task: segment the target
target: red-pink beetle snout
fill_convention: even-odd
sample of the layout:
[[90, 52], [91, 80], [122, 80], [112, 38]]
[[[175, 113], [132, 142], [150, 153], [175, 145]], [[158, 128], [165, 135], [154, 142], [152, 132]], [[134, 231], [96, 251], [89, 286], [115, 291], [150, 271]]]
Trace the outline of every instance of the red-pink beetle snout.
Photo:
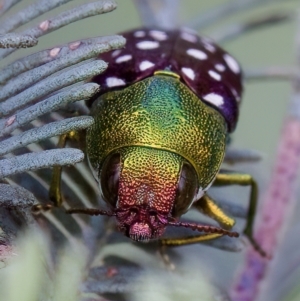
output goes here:
[[120, 230], [124, 232], [127, 236], [136, 241], [145, 241], [159, 237], [164, 233], [165, 228], [167, 224], [167, 217], [163, 216], [152, 209], [151, 210], [147, 208], [134, 207], [132, 208], [123, 209], [121, 210], [119, 209], [117, 213], [118, 226]]
[[140, 222], [136, 222], [130, 226], [129, 233], [129, 237], [134, 240], [137, 241], [147, 241], [152, 238], [152, 230], [150, 226], [147, 222], [142, 221]]

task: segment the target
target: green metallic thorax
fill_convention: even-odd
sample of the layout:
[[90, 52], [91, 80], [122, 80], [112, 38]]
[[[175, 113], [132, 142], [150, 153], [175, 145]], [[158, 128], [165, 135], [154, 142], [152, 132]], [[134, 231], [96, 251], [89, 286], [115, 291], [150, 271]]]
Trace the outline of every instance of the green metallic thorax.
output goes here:
[[159, 74], [147, 78], [119, 91], [112, 91], [100, 96], [93, 106], [92, 114], [95, 119], [95, 123], [88, 131], [87, 135], [88, 155], [92, 166], [98, 174], [107, 155], [114, 150], [128, 146], [139, 146], [169, 151], [182, 156], [193, 165], [197, 173], [200, 187], [204, 189], [212, 182], [219, 169], [224, 157], [226, 138], [226, 125], [224, 119], [218, 112], [202, 102], [194, 93], [177, 78], [169, 75]]

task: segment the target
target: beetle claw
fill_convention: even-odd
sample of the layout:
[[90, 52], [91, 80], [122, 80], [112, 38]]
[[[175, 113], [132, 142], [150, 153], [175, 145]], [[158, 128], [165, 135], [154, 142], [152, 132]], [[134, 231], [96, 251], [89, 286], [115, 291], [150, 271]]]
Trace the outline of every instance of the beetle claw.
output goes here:
[[267, 253], [253, 237], [246, 234], [247, 237], [251, 244], [255, 250], [256, 251], [263, 257], [268, 259], [272, 259], [272, 255]]

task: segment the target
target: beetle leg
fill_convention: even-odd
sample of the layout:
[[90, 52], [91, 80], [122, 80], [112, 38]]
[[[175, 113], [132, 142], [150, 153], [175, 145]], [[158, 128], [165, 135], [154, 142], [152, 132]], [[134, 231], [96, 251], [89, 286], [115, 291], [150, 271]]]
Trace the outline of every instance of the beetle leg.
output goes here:
[[193, 207], [200, 211], [204, 214], [212, 218], [217, 221], [220, 225], [222, 227], [228, 230], [229, 230], [234, 226], [235, 222], [235, 220], [226, 215], [222, 209], [215, 203], [213, 199], [206, 194], [202, 197], [202, 198], [193, 204]]
[[222, 234], [210, 233], [208, 234], [203, 234], [190, 236], [186, 236], [177, 238], [168, 238], [160, 239], [160, 244], [164, 246], [180, 246], [189, 244], [193, 244], [205, 241], [214, 239], [222, 236]]
[[[52, 172], [52, 176], [50, 184], [49, 192], [49, 196], [50, 200], [54, 203], [54, 206], [58, 207], [62, 205], [63, 200], [61, 190], [61, 183], [62, 167], [60, 166], [54, 166]], [[68, 133], [60, 136], [59, 139], [57, 146], [59, 148], [64, 148], [66, 145], [67, 141], [71, 141], [73, 140], [80, 141], [80, 136], [79, 132], [73, 131], [72, 131]]]
[[244, 233], [248, 238], [255, 249], [263, 256], [267, 256], [266, 252], [262, 249], [256, 241], [253, 236], [253, 225], [256, 211], [257, 203], [258, 189], [257, 184], [251, 175], [248, 174], [238, 173], [230, 171], [220, 171], [215, 180], [212, 186], [224, 186], [233, 185], [250, 186], [251, 190], [250, 195], [250, 200], [247, 217], [247, 223], [245, 228]]
[[249, 207], [247, 217], [247, 223], [244, 232], [249, 238], [252, 243], [254, 242], [253, 235], [253, 226], [256, 210], [257, 202], [258, 188], [256, 183], [252, 176], [248, 174], [236, 173], [230, 171], [225, 173], [221, 171], [217, 176], [215, 182], [214, 180], [213, 186], [223, 186], [234, 185], [249, 186], [251, 187]]
[[[54, 166], [52, 170], [51, 183], [50, 181], [49, 196], [50, 200], [55, 204], [53, 205], [57, 207], [61, 206], [62, 202], [61, 187], [61, 183], [62, 167], [60, 166]], [[64, 134], [59, 137], [59, 140], [57, 146], [59, 148], [63, 148], [66, 146], [66, 142], [68, 137], [68, 134]]]
[[[34, 205], [32, 208], [32, 213], [36, 214], [40, 213], [42, 211], [46, 211], [50, 210], [53, 206], [53, 205], [57, 207], [61, 206], [63, 201], [61, 190], [61, 183], [62, 167], [60, 166], [54, 166], [52, 170], [52, 175], [49, 190], [49, 197], [52, 203], [48, 203], [43, 205], [41, 204]], [[72, 131], [68, 133], [60, 136], [59, 135], [59, 140], [57, 146], [59, 148], [63, 148], [65, 147], [68, 140], [75, 140], [80, 141], [81, 136], [79, 132], [75, 131]]]

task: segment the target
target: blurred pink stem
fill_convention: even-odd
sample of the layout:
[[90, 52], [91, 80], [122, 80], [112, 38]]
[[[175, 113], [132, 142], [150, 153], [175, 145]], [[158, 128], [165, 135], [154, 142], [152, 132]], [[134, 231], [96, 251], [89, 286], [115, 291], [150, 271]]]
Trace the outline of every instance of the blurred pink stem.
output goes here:
[[[283, 227], [288, 213], [292, 210], [293, 204], [293, 195], [295, 191], [295, 186], [300, 163], [300, 119], [295, 117], [290, 116], [284, 123], [283, 131], [281, 137], [275, 165], [270, 183], [262, 202], [262, 206], [255, 231], [255, 237], [263, 249], [270, 255], [274, 255], [278, 244], [278, 240], [280, 231]], [[233, 301], [249, 301], [258, 300], [260, 285], [263, 280], [267, 275], [269, 267], [272, 261], [261, 257], [250, 245], [246, 252], [244, 265], [238, 274], [231, 288], [231, 297]], [[300, 98], [298, 97], [298, 103], [300, 106]]]

